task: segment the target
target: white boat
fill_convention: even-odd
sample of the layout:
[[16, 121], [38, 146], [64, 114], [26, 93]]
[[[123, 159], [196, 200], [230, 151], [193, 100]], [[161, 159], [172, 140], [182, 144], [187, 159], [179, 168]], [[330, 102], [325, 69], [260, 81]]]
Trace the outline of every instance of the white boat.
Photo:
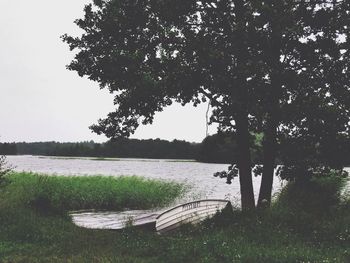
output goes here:
[[229, 206], [231, 208], [230, 202], [226, 200], [208, 199], [206, 200], [200, 200], [191, 202], [174, 207], [160, 214], [156, 219], [156, 228], [157, 232], [161, 234], [168, 232], [177, 228], [185, 224], [191, 223], [192, 224], [196, 224], [206, 219], [211, 218], [219, 212], [220, 212]]
[[156, 218], [160, 213], [152, 210], [130, 210], [128, 211], [115, 212], [107, 211], [73, 211], [69, 213], [72, 218], [73, 222], [77, 225], [81, 227], [95, 229], [110, 229], [117, 230], [132, 226], [137, 227], [145, 228], [154, 230]]

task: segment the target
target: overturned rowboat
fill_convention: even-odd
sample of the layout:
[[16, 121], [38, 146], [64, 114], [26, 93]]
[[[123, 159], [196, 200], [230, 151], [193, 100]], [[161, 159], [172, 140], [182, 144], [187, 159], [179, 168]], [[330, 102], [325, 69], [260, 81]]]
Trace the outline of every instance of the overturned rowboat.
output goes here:
[[87, 211], [73, 211], [69, 213], [74, 223], [81, 227], [95, 229], [111, 229], [116, 230], [123, 229], [127, 227], [136, 227], [151, 230], [157, 230], [158, 233], [165, 233], [169, 231], [174, 230], [183, 225], [188, 224], [195, 224], [212, 217], [218, 213], [223, 211], [227, 208], [233, 210], [228, 200], [220, 200], [210, 199], [208, 200], [203, 200], [195, 201], [176, 206], [163, 212], [160, 212], [152, 210], [129, 210], [118, 212], [85, 210]]
[[208, 199], [206, 200], [202, 200], [190, 202], [185, 204], [179, 205], [168, 210], [162, 213], [156, 217], [156, 229], [159, 234], [162, 234], [176, 229], [185, 224], [196, 224], [212, 217], [221, 212], [227, 208], [232, 209], [230, 202], [226, 200], [214, 199]]
[[72, 219], [73, 223], [80, 227], [88, 228], [93, 229], [105, 229], [118, 230], [123, 229], [127, 227], [136, 227], [145, 229], [154, 230], [155, 226], [156, 218], [160, 213], [152, 210], [129, 210], [116, 212], [110, 211], [99, 211], [87, 210], [85, 211], [73, 211], [69, 213]]

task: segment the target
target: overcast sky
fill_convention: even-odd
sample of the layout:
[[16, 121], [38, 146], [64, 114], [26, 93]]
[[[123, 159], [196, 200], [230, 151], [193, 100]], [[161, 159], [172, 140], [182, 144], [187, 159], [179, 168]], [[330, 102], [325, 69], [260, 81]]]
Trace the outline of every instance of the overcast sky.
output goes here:
[[[89, 0], [62, 0], [58, 1], [42, 0], [29, 1], [25, 0], [0, 0], [0, 34], [1, 38], [0, 45], [0, 142], [25, 141], [82, 141], [87, 140], [106, 141], [105, 137], [92, 134], [88, 127], [100, 118], [104, 118], [109, 111], [113, 110], [112, 97], [107, 91], [98, 89], [98, 84], [79, 77], [76, 72], [70, 72], [64, 68], [74, 56], [66, 44], [61, 41], [60, 36], [65, 33], [76, 36], [80, 32], [73, 21], [83, 16], [83, 7]], [[141, 126], [132, 138], [144, 139], [148, 138], [177, 139], [183, 139], [188, 141], [199, 142], [205, 137], [205, 119], [206, 105], [201, 105], [197, 108], [174, 105], [157, 114], [153, 125]], [[215, 133], [215, 127], [210, 127], [210, 133]]]

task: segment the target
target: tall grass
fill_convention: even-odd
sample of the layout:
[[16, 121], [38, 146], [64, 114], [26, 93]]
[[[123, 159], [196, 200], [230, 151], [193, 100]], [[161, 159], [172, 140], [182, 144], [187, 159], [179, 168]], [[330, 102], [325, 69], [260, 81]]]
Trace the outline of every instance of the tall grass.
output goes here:
[[326, 176], [301, 182], [291, 182], [283, 189], [273, 205], [272, 209], [269, 213], [269, 220], [273, 220], [279, 224], [287, 226], [304, 238], [313, 242], [327, 242], [338, 243], [344, 245], [347, 241], [350, 246], [350, 196], [345, 194], [344, 189], [347, 184], [347, 178], [336, 176]]
[[179, 183], [156, 180], [150, 180], [135, 176], [112, 177], [102, 176], [50, 176], [31, 173], [12, 173], [7, 179], [9, 184], [7, 191], [9, 195], [32, 207], [43, 211], [62, 212], [69, 210], [94, 209], [105, 209], [118, 210], [126, 208], [131, 209], [147, 209], [166, 205], [182, 194], [185, 190], [185, 186]]

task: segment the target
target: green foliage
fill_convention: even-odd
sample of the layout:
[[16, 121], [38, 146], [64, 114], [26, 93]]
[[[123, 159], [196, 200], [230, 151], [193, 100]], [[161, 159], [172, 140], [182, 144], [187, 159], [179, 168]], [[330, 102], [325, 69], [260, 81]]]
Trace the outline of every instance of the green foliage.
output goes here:
[[[288, 226], [292, 231], [297, 232], [299, 236], [311, 242], [317, 242], [321, 244], [324, 242], [334, 242], [334, 244], [341, 244], [347, 247], [350, 241], [350, 213], [349, 206], [350, 196], [345, 193], [349, 190], [349, 187], [347, 178], [331, 175], [312, 179], [307, 181], [290, 182], [282, 191], [274, 202], [270, 212], [268, 212], [268, 217], [274, 220], [276, 225]], [[350, 252], [345, 249], [346, 253]], [[345, 185], [348, 188], [344, 189]]]
[[[287, 199], [285, 193], [276, 201], [276, 205], [261, 214], [243, 214], [239, 211], [234, 211], [231, 220], [225, 221], [224, 225], [214, 222], [195, 227], [189, 227], [185, 230], [166, 236], [161, 236], [147, 230], [128, 229], [120, 231], [94, 230], [80, 228], [74, 225], [67, 216], [59, 214], [44, 214], [28, 206], [19, 196], [25, 196], [28, 188], [19, 183], [23, 176], [19, 179], [10, 181], [0, 193], [0, 262], [136, 262], [149, 263], [158, 262], [163, 263], [182, 262], [186, 263], [241, 262], [287, 263], [296, 262], [325, 262], [339, 263], [348, 262], [350, 258], [349, 244], [350, 240], [350, 209], [344, 205], [350, 202], [349, 199], [340, 202], [337, 209], [333, 209], [332, 213], [327, 216], [311, 216], [306, 209], [303, 213], [298, 209], [293, 210], [295, 215], [288, 213], [281, 213], [282, 209], [288, 210], [294, 199]], [[322, 180], [316, 183], [315, 193], [310, 195], [320, 197], [316, 192], [320, 189], [325, 189], [327, 184]], [[334, 184], [331, 188], [335, 189], [338, 184], [334, 179]], [[308, 201], [309, 196], [303, 195], [304, 201]], [[320, 205], [318, 209], [324, 209]], [[95, 195], [96, 200], [100, 197]]]
[[293, 182], [289, 182], [286, 187], [284, 187], [274, 205], [277, 207], [290, 210], [290, 212], [297, 214], [303, 213], [311, 215], [315, 217], [326, 216], [330, 216], [342, 201], [341, 196], [347, 181], [346, 177], [339, 176], [338, 174], [330, 174], [329, 176], [315, 177], [308, 180], [300, 180]]
[[[217, 133], [206, 137], [199, 145], [198, 155], [197, 160], [202, 162], [213, 163], [219, 163], [234, 164], [238, 162], [239, 153], [237, 143], [237, 137], [234, 133], [230, 132], [219, 132]], [[262, 134], [251, 134], [251, 151], [252, 161], [254, 164], [261, 163], [262, 157]]]
[[334, 140], [339, 134], [349, 132], [349, 97], [348, 70], [349, 62], [348, 39], [349, 29], [347, 25], [349, 1], [331, 1], [326, 5], [318, 5], [311, 2], [274, 0], [267, 2], [251, 0], [231, 1], [211, 1], [207, 2], [175, 0], [157, 1], [150, 0], [134, 1], [121, 0], [117, 1], [98, 1], [86, 6], [84, 18], [74, 21], [84, 32], [79, 38], [65, 35], [61, 38], [74, 50], [78, 52], [67, 68], [98, 83], [102, 87], [114, 92], [116, 109], [91, 127], [98, 135], [103, 133], [112, 138], [130, 136], [140, 124], [152, 123], [154, 114], [176, 101], [184, 104], [191, 103], [195, 105], [209, 100], [213, 109], [211, 121], [219, 123], [221, 131], [235, 130], [237, 122], [249, 117], [249, 131], [258, 133], [263, 132], [267, 141], [275, 141], [278, 128], [281, 137], [292, 139], [303, 137], [309, 141], [321, 143]]
[[2, 184], [6, 175], [12, 171], [12, 167], [8, 165], [7, 161], [6, 160], [6, 156], [0, 156], [0, 185]]
[[211, 163], [229, 163], [229, 164], [237, 162], [237, 144], [233, 134], [231, 133], [217, 133], [217, 134], [206, 137], [203, 141], [200, 146], [198, 157], [199, 161]]
[[[329, 173], [333, 170], [337, 170], [337, 172], [347, 174], [343, 170], [344, 166], [350, 165], [350, 140], [349, 136], [344, 134], [332, 133], [325, 131], [319, 130], [313, 131], [316, 133], [327, 132], [327, 135], [306, 135], [296, 137], [290, 136], [284, 136], [281, 138], [280, 145], [279, 157], [284, 165], [278, 172], [282, 179], [291, 180], [298, 180], [302, 179], [301, 177], [309, 178], [315, 176], [317, 177], [321, 174], [325, 174]], [[330, 124], [331, 120], [326, 122]]]
[[127, 177], [85, 176], [50, 176], [28, 173], [14, 173], [9, 176], [10, 186], [8, 186], [8, 191], [12, 197], [16, 198], [28, 206], [43, 212], [65, 212], [69, 210], [94, 209], [100, 209], [119, 210], [123, 208], [135, 209], [146, 208], [152, 208], [166, 205], [185, 191], [185, 186], [177, 183], [152, 180], [148, 180], [137, 176]]

